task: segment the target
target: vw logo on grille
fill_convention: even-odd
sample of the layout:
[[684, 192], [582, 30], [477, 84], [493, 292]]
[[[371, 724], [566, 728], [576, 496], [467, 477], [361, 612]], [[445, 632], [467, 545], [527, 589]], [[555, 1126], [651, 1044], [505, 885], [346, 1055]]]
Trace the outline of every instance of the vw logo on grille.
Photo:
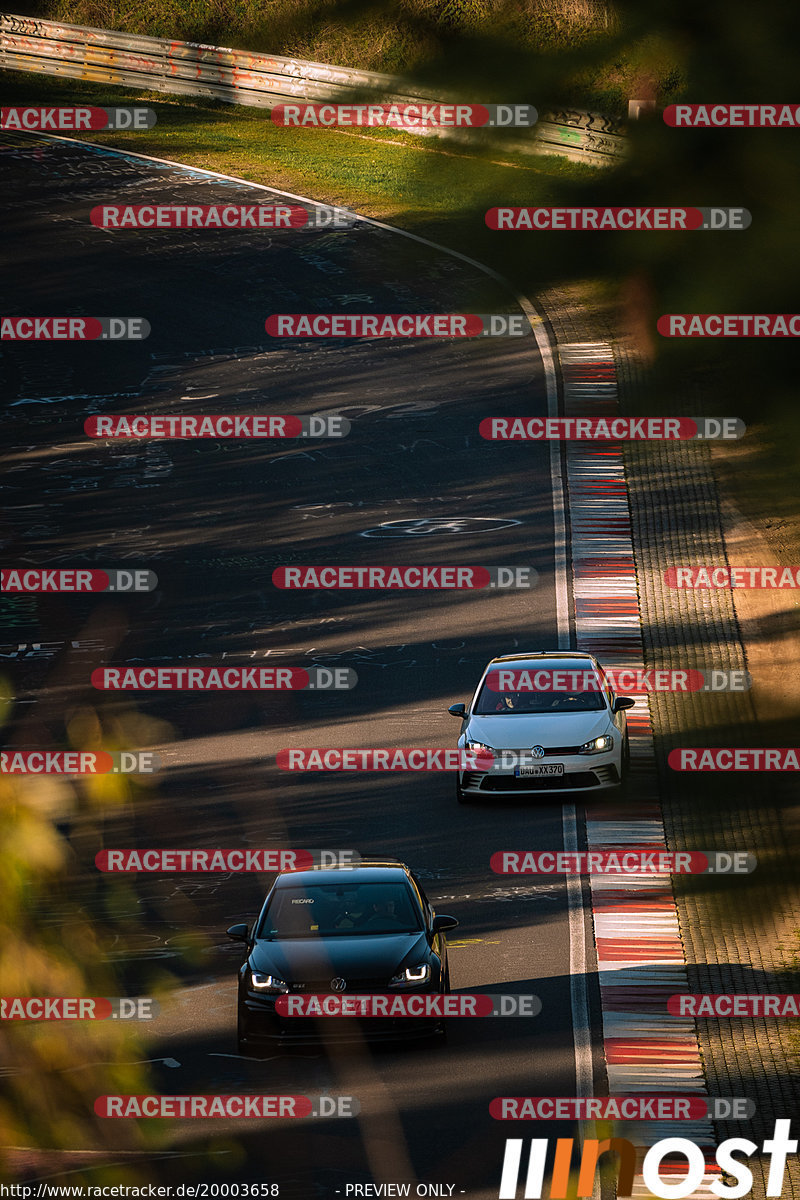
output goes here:
[[330, 987], [333, 992], [343, 992], [347, 988], [347, 983], [345, 979], [340, 977], [335, 977], [330, 982]]
[[540, 745], [536, 745], [531, 748], [531, 753], [534, 758], [541, 758], [545, 756], [545, 752], [544, 748]]

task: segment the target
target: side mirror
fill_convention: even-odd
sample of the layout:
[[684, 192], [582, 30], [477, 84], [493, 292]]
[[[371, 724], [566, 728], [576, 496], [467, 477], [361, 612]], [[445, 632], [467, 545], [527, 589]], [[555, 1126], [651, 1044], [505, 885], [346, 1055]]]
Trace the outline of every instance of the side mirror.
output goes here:
[[635, 699], [627, 697], [617, 697], [614, 702], [613, 707], [613, 711], [614, 713], [632, 708], [636, 703]]
[[238, 942], [247, 943], [249, 939], [249, 926], [245, 923], [239, 923], [231, 926], [226, 930], [227, 936], [233, 940]]
[[442, 914], [434, 917], [432, 925], [432, 931], [436, 933], [455, 928], [459, 925], [459, 920], [451, 916]]
[[452, 705], [448, 708], [448, 712], [453, 716], [463, 719], [466, 715], [466, 706], [462, 703]]

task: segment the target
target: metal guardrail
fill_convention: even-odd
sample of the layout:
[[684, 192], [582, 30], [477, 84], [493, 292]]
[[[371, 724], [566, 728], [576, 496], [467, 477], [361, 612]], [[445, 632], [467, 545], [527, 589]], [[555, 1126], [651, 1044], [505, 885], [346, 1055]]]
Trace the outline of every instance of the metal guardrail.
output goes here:
[[622, 123], [612, 118], [600, 114], [575, 110], [564, 110], [556, 113], [550, 113], [540, 120], [535, 128], [534, 152], [562, 154], [571, 159], [597, 165], [616, 165], [627, 155], [627, 142]]
[[[291, 101], [332, 102], [376, 96], [393, 103], [449, 101], [453, 98], [424, 93], [394, 76], [284, 57], [72, 25], [12, 14], [0, 14], [0, 67], [158, 91], [211, 98], [235, 104], [268, 107]], [[618, 163], [625, 154], [626, 141], [621, 123], [598, 114], [570, 110], [547, 115], [523, 138], [502, 141], [504, 149], [519, 153], [551, 153], [600, 166]], [[466, 130], [449, 129], [447, 137], [468, 137]], [[441, 137], [445, 131], [428, 129], [418, 132]]]

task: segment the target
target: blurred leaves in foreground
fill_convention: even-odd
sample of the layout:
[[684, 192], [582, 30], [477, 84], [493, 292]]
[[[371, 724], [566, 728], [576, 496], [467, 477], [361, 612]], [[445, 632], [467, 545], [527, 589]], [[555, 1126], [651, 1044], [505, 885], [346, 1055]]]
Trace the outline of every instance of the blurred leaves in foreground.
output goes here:
[[[52, 776], [13, 776], [0, 774], [0, 991], [4, 997], [92, 997], [120, 995], [120, 979], [106, 958], [108, 946], [121, 927], [118, 921], [94, 922], [84, 902], [82, 882], [96, 873], [93, 862], [80, 861], [65, 831], [76, 822], [87, 836], [109, 803], [118, 801], [118, 778], [84, 781]], [[136, 1166], [107, 1166], [82, 1175], [98, 1151], [126, 1151], [145, 1148], [159, 1137], [153, 1125], [143, 1131], [131, 1122], [97, 1120], [92, 1109], [96, 1098], [105, 1094], [140, 1094], [151, 1090], [143, 1061], [147, 1056], [134, 1023], [108, 1019], [102, 1021], [0, 1022], [0, 1058], [3, 1089], [0, 1098], [0, 1178], [36, 1177], [69, 1160], [71, 1183], [136, 1181]], [[76, 735], [94, 728], [96, 740], [102, 737], [98, 715], [85, 708], [68, 723], [73, 745], [80, 740]], [[5, 725], [12, 707], [11, 684], [5, 677], [0, 680]]]

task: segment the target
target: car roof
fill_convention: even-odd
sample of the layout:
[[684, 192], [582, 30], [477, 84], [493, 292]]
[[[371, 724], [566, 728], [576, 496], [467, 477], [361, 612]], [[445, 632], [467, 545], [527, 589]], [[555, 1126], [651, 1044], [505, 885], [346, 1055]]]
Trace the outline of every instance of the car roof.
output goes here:
[[317, 869], [288, 870], [280, 873], [275, 882], [275, 887], [288, 886], [295, 886], [306, 882], [318, 884], [335, 883], [342, 880], [342, 875], [346, 876], [347, 882], [356, 884], [366, 882], [398, 882], [410, 875], [410, 869], [402, 862], [380, 861], [364, 861], [354, 866], [329, 867]]
[[544, 665], [553, 669], [568, 669], [576, 667], [599, 666], [593, 655], [584, 652], [560, 650], [562, 651], [547, 651], [515, 654], [496, 657], [491, 660], [487, 666], [486, 672], [496, 665], [512, 663], [521, 668], [529, 667], [533, 669], [539, 668]]

